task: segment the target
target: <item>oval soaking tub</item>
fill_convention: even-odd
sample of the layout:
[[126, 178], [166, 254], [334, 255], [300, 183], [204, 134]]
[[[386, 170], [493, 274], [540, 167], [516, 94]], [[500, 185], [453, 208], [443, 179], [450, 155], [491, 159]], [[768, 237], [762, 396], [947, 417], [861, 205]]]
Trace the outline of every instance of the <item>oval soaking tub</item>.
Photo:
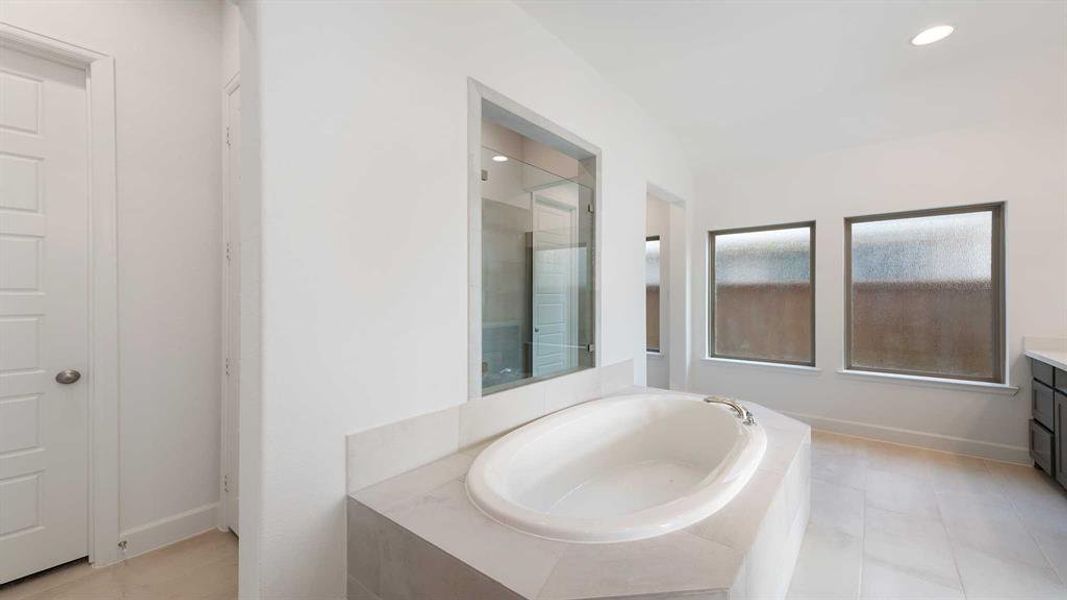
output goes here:
[[589, 543], [634, 540], [656, 536], [688, 526], [710, 516], [730, 501], [749, 481], [766, 449], [766, 435], [758, 423], [745, 426], [731, 407], [703, 402], [697, 396], [664, 393], [631, 395], [596, 400], [543, 417], [503, 437], [482, 451], [471, 465], [466, 480], [469, 497], [478, 508], [497, 521], [524, 532], [551, 539]]

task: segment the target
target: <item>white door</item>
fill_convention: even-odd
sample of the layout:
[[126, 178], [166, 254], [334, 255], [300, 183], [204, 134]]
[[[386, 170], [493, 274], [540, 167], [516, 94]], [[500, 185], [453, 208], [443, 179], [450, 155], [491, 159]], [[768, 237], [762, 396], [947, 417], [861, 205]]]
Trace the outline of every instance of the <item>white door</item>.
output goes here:
[[[85, 71], [0, 47], [0, 583], [88, 555], [88, 378], [88, 291], [87, 104]], [[56, 375], [67, 369], [81, 373], [81, 380], [60, 384]]]
[[577, 239], [578, 235], [575, 208], [534, 193], [533, 271], [533, 377], [545, 376], [577, 368]]
[[240, 158], [240, 87], [235, 87], [227, 96], [226, 163], [226, 196], [224, 232], [225, 251], [224, 262], [224, 371], [223, 408], [224, 412], [222, 489], [224, 526], [238, 534], [239, 412], [240, 304], [240, 185], [241, 181]]

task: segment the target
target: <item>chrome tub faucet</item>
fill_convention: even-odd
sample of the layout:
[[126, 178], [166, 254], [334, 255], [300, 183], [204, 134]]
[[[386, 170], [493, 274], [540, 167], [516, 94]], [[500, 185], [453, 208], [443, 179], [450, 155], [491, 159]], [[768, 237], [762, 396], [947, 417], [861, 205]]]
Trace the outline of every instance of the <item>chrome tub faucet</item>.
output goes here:
[[704, 403], [713, 404], [720, 404], [728, 406], [736, 412], [738, 417], [744, 425], [754, 425], [756, 421], [753, 415], [748, 409], [743, 406], [736, 400], [720, 396], [708, 396], [703, 399]]

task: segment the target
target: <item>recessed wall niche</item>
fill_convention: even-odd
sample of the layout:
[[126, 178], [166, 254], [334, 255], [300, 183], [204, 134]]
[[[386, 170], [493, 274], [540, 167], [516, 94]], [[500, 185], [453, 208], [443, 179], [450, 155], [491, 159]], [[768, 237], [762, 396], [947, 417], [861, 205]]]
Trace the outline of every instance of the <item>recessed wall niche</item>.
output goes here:
[[597, 227], [597, 159], [595, 149], [583, 147], [581, 141], [544, 120], [515, 106], [506, 108], [482, 96], [473, 163], [477, 177], [471, 199], [471, 397], [482, 396], [596, 366], [597, 306], [596, 246]]

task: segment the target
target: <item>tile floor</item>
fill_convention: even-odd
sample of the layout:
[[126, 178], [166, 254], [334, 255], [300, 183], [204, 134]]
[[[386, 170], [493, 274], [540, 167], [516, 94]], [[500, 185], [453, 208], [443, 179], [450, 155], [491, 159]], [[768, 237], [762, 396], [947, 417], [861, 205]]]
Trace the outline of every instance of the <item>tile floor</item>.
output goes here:
[[811, 517], [789, 592], [789, 599], [899, 599], [903, 600], [1067, 598], [1067, 494], [1040, 471], [1028, 466], [1006, 464], [814, 431], [813, 438]]
[[73, 563], [47, 572], [43, 574], [0, 586], [0, 600], [219, 600], [237, 598], [237, 539], [229, 532], [211, 531], [159, 550], [136, 557], [106, 568], [94, 569], [84, 562]]
[[[997, 600], [1051, 598], [1067, 600], [1067, 494], [1033, 467], [1004, 464], [814, 431], [811, 518], [789, 592], [789, 599]], [[0, 586], [0, 600], [179, 599], [218, 600], [236, 597], [237, 539], [229, 533], [211, 532], [98, 571], [81, 562], [14, 584]]]

